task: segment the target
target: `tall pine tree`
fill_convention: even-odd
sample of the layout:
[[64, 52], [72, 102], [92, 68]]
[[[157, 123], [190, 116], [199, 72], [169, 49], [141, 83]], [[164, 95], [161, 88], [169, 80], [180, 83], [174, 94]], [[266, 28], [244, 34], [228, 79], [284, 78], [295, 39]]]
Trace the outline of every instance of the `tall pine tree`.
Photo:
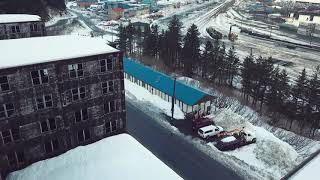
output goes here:
[[182, 51], [182, 55], [183, 59], [182, 61], [185, 75], [189, 77], [192, 77], [193, 72], [193, 68], [197, 65], [200, 57], [200, 41], [199, 36], [200, 34], [196, 25], [194, 24], [192, 24], [190, 28], [188, 30], [186, 35], [184, 39], [184, 45]]

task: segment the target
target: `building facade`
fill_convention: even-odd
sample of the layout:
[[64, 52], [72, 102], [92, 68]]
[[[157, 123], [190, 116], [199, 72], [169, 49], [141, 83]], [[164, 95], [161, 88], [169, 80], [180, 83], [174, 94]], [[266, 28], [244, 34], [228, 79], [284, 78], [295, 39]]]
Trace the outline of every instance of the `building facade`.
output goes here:
[[45, 25], [44, 23], [39, 16], [34, 15], [16, 14], [3, 14], [5, 15], [0, 15], [0, 40], [7, 39], [14, 39], [23, 38], [34, 37], [45, 36], [46, 34]]
[[[0, 48], [7, 50], [17, 45], [23, 46], [27, 43], [31, 44], [28, 50], [40, 47], [48, 50], [44, 54], [27, 55], [25, 59], [36, 58], [28, 63], [16, 63], [18, 58], [10, 54], [8, 60], [13, 62], [12, 66], [0, 68], [0, 168], [3, 178], [10, 172], [20, 169], [37, 161], [56, 156], [78, 146], [92, 143], [109, 136], [125, 132], [126, 123], [125, 116], [125, 106], [122, 53], [117, 50], [107, 46], [104, 41], [100, 42], [92, 38], [82, 37], [45, 37], [31, 38], [27, 41], [23, 39], [11, 40], [5, 44], [0, 43]], [[71, 46], [70, 52], [62, 50]], [[45, 60], [44, 57], [51, 57]], [[100, 43], [101, 47], [97, 47]]]

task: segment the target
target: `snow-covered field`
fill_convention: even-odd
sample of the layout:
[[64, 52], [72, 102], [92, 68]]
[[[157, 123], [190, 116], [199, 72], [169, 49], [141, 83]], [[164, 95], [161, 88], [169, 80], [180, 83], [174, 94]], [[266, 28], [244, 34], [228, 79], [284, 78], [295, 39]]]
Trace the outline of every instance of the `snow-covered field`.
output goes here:
[[[241, 176], [247, 179], [279, 179], [285, 175], [299, 163], [318, 149], [320, 149], [320, 143], [307, 138], [302, 137], [295, 134], [269, 125], [263, 122], [258, 114], [249, 108], [242, 105], [234, 99], [225, 97], [209, 89], [205, 89], [205, 91], [215, 94], [219, 97], [216, 103], [224, 102], [225, 107], [212, 112], [212, 116], [217, 125], [221, 126], [225, 129], [230, 130], [235, 128], [244, 127], [255, 134], [257, 138], [257, 142], [237, 149], [233, 151], [223, 152], [219, 151], [214, 145], [214, 143], [207, 143], [203, 140], [182, 134], [178, 129], [172, 126], [167, 122], [163, 120], [163, 117], [154, 115], [155, 113], [162, 114], [168, 114], [169, 106], [161, 101], [162, 99], [156, 96], [150, 94], [147, 90], [127, 80], [125, 84], [127, 101], [128, 100], [141, 107], [146, 113], [150, 113], [160, 123], [171, 131], [193, 144], [219, 161], [226, 166], [232, 169]], [[178, 80], [193, 84], [196, 87], [201, 87], [200, 83], [189, 78], [178, 78]]]
[[71, 150], [57, 157], [38, 162], [22, 170], [14, 172], [8, 175], [7, 180], [81, 180], [104, 180], [108, 179], [113, 180], [176, 180], [183, 179], [162, 162], [154, 155], [131, 136], [126, 134], [120, 134], [120, 135], [109, 137], [92, 144], [85, 146], [81, 146]]

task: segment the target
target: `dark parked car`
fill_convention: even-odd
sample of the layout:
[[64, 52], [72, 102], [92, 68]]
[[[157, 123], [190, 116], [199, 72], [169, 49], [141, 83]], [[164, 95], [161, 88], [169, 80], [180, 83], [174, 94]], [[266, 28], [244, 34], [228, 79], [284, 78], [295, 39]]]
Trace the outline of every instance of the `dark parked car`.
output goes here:
[[214, 125], [214, 123], [210, 118], [206, 118], [202, 117], [203, 118], [194, 119], [192, 122], [192, 128], [195, 132], [196, 131], [200, 128], [211, 125]]

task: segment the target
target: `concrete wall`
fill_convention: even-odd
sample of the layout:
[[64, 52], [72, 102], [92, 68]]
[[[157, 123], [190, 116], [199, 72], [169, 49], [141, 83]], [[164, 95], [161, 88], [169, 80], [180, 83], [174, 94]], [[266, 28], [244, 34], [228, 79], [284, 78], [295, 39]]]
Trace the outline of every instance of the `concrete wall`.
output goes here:
[[[7, 76], [11, 90], [2, 92], [0, 89], [0, 105], [10, 103], [14, 103], [14, 113], [11, 117], [0, 118], [0, 167], [4, 174], [24, 167], [36, 161], [55, 156], [80, 145], [85, 145], [96, 141], [108, 136], [124, 132], [126, 127], [125, 110], [125, 104], [123, 76], [123, 69], [122, 54], [118, 53], [108, 54], [68, 60], [20, 67], [0, 70], [0, 76]], [[33, 85], [30, 73], [33, 70], [48, 69], [49, 82], [45, 84]], [[41, 109], [37, 108], [36, 97], [51, 94], [52, 98], [53, 106], [49, 108]], [[83, 77], [79, 77], [73, 78], [69, 77], [68, 64], [83, 63]], [[5, 144], [2, 136], [3, 132], [12, 129], [19, 129], [19, 140]], [[24, 161], [13, 166], [9, 166], [8, 154], [12, 152], [20, 152], [24, 154]], [[100, 72], [100, 59], [112, 58], [115, 66], [113, 70], [105, 72]], [[41, 132], [40, 123], [52, 117], [55, 120], [56, 128], [45, 132]], [[71, 89], [85, 87], [86, 95], [84, 99], [74, 101], [72, 98]], [[58, 149], [50, 153], [45, 152], [44, 143], [57, 139], [59, 145]], [[101, 82], [106, 82], [114, 79], [114, 91], [107, 94], [103, 94]], [[80, 122], [75, 122], [75, 113], [83, 109], [87, 109], [88, 114], [88, 118]], [[91, 138], [83, 142], [79, 142], [78, 133], [83, 130], [88, 130]], [[110, 113], [105, 111], [104, 106], [109, 101], [114, 101], [116, 105], [115, 111]], [[106, 131], [110, 127], [110, 123], [116, 125], [116, 131]]]

